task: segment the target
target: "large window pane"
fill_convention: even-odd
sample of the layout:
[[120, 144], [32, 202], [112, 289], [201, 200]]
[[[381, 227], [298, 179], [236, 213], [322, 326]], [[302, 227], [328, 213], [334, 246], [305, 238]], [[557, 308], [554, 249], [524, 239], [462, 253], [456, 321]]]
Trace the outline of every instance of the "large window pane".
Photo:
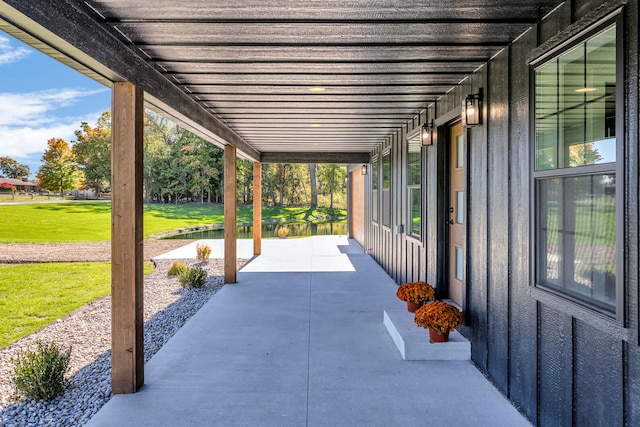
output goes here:
[[614, 311], [616, 298], [616, 253], [615, 174], [596, 175], [556, 178], [540, 180], [539, 187], [540, 249], [540, 259], [538, 273], [540, 284], [560, 290], [579, 299], [584, 300], [609, 311]]
[[535, 259], [536, 285], [622, 320], [622, 281], [619, 277], [619, 264], [616, 239], [622, 225], [616, 223], [616, 164], [618, 160], [616, 135], [621, 136], [619, 116], [624, 112], [616, 110], [616, 97], [619, 92], [617, 53], [616, 23], [574, 44], [571, 48], [565, 50], [535, 68], [535, 151], [533, 176], [535, 181]]
[[408, 141], [407, 166], [408, 175], [407, 178], [407, 182], [409, 186], [420, 185], [421, 181], [421, 147], [419, 138], [415, 138]]
[[382, 158], [382, 187], [384, 189], [389, 189], [391, 185], [391, 157], [389, 152], [384, 154]]
[[383, 226], [391, 227], [391, 197], [390, 193], [391, 179], [391, 156], [389, 151], [383, 155], [382, 160], [382, 208], [381, 216]]
[[378, 215], [379, 207], [379, 198], [378, 194], [379, 180], [379, 169], [380, 165], [379, 158], [374, 158], [372, 164], [372, 219], [375, 223], [379, 221]]
[[420, 138], [418, 134], [416, 137], [408, 139], [407, 152], [407, 186], [409, 198], [409, 213], [410, 233], [419, 237], [421, 233], [422, 213], [421, 189], [422, 173], [422, 158]]
[[411, 218], [411, 233], [415, 235], [421, 235], [421, 192], [420, 188], [411, 188], [409, 191], [410, 204]]
[[379, 167], [380, 167], [378, 158], [373, 159], [372, 168], [372, 188], [373, 190], [377, 190], [379, 186]]
[[616, 84], [616, 26], [612, 26], [539, 67], [535, 71], [536, 86], [535, 115], [536, 157], [535, 170], [543, 170], [615, 162], [616, 156], [615, 120], [616, 114], [615, 90]]

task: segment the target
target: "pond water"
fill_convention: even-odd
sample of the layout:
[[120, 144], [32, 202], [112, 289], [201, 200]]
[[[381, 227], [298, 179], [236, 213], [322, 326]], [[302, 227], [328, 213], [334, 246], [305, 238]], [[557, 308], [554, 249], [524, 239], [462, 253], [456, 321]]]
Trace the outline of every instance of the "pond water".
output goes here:
[[[338, 222], [333, 222], [313, 223], [309, 222], [303, 223], [287, 224], [289, 231], [288, 237], [303, 237], [321, 235], [347, 235], [347, 225], [346, 221], [340, 221]], [[175, 235], [165, 238], [168, 239], [220, 239], [224, 238], [224, 233], [223, 229], [215, 229], [213, 230], [205, 230]], [[262, 227], [262, 238], [278, 238], [277, 229], [282, 225], [278, 224], [264, 224]], [[253, 226], [241, 226], [237, 228], [237, 239], [249, 239], [253, 238]]]

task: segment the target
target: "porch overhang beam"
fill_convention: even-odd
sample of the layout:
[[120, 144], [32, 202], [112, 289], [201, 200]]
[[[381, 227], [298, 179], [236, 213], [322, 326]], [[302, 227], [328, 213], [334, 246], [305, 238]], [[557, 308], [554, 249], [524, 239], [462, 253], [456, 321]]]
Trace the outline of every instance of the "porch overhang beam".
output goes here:
[[280, 152], [264, 152], [261, 156], [261, 163], [300, 163], [304, 164], [311, 163], [323, 163], [350, 164], [369, 163], [370, 159], [370, 153], [364, 152]]
[[197, 134], [222, 146], [229, 144], [235, 146], [241, 157], [257, 162], [261, 154], [236, 133], [171, 82], [158, 70], [144, 60], [88, 14], [84, 3], [67, 0], [52, 1], [48, 0], [7, 0], [0, 3], [0, 20], [4, 21], [0, 28], [6, 30], [19, 39], [40, 49], [47, 49], [46, 53], [94, 79], [108, 85], [114, 82], [123, 81], [129, 82], [144, 90], [146, 94], [145, 98], [155, 108]]

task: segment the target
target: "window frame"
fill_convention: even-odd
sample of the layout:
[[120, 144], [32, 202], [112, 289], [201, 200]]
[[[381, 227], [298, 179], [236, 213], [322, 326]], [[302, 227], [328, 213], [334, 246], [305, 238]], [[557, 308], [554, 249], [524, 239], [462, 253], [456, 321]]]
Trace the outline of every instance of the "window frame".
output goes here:
[[[380, 157], [381, 179], [381, 202], [380, 206], [379, 219], [382, 226], [390, 229], [392, 221], [392, 209], [391, 190], [393, 178], [393, 166], [391, 148], [389, 147], [383, 151]], [[388, 158], [388, 187], [385, 187], [385, 158]], [[385, 203], [385, 198], [387, 199], [387, 203]]]
[[[625, 75], [623, 14], [618, 10], [603, 19], [586, 27], [530, 62], [530, 157], [529, 161], [530, 173], [530, 225], [531, 229], [530, 256], [531, 287], [538, 293], [543, 292], [564, 301], [575, 304], [588, 312], [594, 312], [624, 324], [626, 294], [624, 274], [624, 233], [625, 227], [624, 210], [625, 206], [624, 195], [625, 182], [624, 149], [626, 136], [624, 122], [625, 112]], [[615, 24], [616, 38], [616, 79], [615, 96], [616, 118], [615, 122], [616, 140], [616, 158], [615, 162], [569, 167], [559, 167], [536, 171], [536, 74], [536, 69], [558, 58], [564, 53], [586, 42], [593, 36]], [[615, 197], [616, 241], [615, 245], [616, 257], [615, 305], [613, 311], [607, 310], [598, 305], [596, 299], [578, 298], [556, 287], [545, 286], [539, 277], [539, 262], [541, 251], [541, 205], [540, 186], [544, 179], [602, 175], [607, 173], [614, 174], [616, 178]]]
[[[409, 141], [416, 138], [420, 139], [420, 127], [407, 135], [406, 140], [406, 169], [407, 207], [407, 222], [408, 226], [406, 235], [422, 242], [422, 238], [424, 230], [424, 217], [425, 213], [424, 202], [424, 191], [423, 193], [425, 171], [424, 152], [422, 144], [419, 142], [420, 149], [419, 153], [420, 165], [420, 176], [418, 184], [410, 184], [409, 181], [410, 170], [409, 155]], [[418, 189], [420, 199], [419, 203], [420, 209], [420, 229], [418, 233], [414, 232], [413, 227], [412, 202], [412, 190]]]
[[380, 200], [379, 196], [380, 178], [379, 170], [380, 164], [380, 155], [376, 155], [372, 158], [371, 165], [371, 171], [372, 169], [371, 178], [372, 182], [371, 189], [372, 195], [371, 199], [372, 213], [372, 222], [377, 225], [380, 221], [379, 216], [379, 208]]

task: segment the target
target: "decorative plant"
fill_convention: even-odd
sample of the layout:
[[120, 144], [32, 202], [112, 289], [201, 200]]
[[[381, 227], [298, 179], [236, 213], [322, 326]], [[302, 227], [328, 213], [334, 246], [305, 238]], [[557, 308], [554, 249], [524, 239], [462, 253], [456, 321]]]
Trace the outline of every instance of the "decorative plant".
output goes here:
[[196, 247], [197, 253], [197, 260], [203, 262], [208, 262], [209, 258], [210, 255], [212, 251], [211, 247], [207, 244], [202, 244], [198, 243]]
[[15, 192], [16, 190], [14, 186], [11, 183], [7, 182], [4, 182], [0, 183], [0, 192]]
[[201, 288], [205, 286], [205, 282], [207, 275], [206, 271], [200, 267], [188, 267], [185, 271], [178, 275], [178, 279], [180, 283], [183, 287], [196, 288]]
[[459, 326], [463, 324], [463, 315], [461, 311], [453, 305], [440, 301], [436, 301], [425, 305], [416, 310], [414, 320], [417, 325], [424, 328], [435, 330], [439, 333], [449, 332], [455, 329]]
[[49, 400], [63, 393], [65, 389], [72, 385], [72, 382], [64, 377], [69, 368], [69, 363], [71, 355], [71, 347], [64, 351], [54, 342], [47, 344], [37, 340], [37, 351], [28, 350], [22, 351], [16, 357], [10, 359], [14, 366], [12, 380], [15, 389], [14, 398], [19, 399], [23, 397], [31, 399], [40, 399]]
[[285, 238], [288, 236], [289, 232], [290, 231], [288, 226], [285, 225], [278, 228], [277, 235], [278, 233], [279, 238]]
[[432, 286], [424, 282], [409, 282], [398, 287], [396, 295], [400, 300], [417, 304], [421, 304], [427, 301], [432, 301], [435, 297], [435, 291]]
[[168, 270], [167, 271], [167, 275], [172, 276], [178, 276], [182, 273], [187, 270], [188, 267], [185, 263], [177, 261], [174, 261], [170, 266]]

